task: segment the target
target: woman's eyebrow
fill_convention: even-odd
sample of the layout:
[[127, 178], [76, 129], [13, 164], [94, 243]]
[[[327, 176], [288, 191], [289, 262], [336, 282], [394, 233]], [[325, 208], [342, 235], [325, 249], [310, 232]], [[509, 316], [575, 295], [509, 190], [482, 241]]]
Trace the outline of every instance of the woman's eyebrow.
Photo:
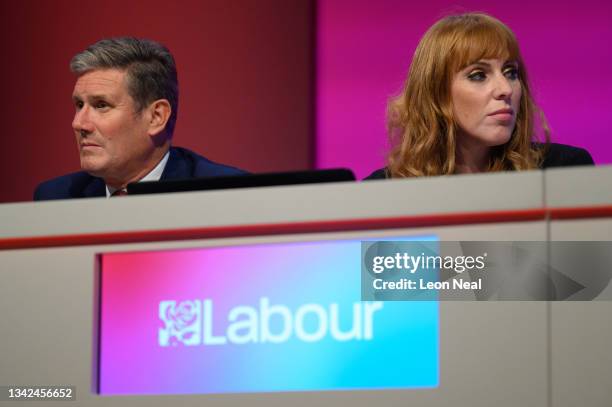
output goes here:
[[472, 63], [467, 66], [466, 68], [475, 67], [481, 67], [490, 68], [491, 66], [491, 64], [485, 61], [480, 60]]
[[[484, 60], [481, 60], [474, 62], [465, 67], [468, 68], [481, 67], [490, 69], [492, 68], [492, 64]], [[512, 65], [513, 66], [518, 67], [518, 61], [514, 60], [508, 60], [504, 62], [502, 66]]]

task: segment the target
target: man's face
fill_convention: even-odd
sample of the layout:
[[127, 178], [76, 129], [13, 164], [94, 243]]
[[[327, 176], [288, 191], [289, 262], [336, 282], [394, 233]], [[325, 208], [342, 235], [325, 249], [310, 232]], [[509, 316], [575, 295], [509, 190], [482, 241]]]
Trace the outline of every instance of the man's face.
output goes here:
[[72, 125], [79, 149], [81, 168], [92, 175], [100, 177], [111, 183], [121, 183], [129, 181], [139, 172], [139, 168], [147, 158], [154, 146], [148, 132], [149, 116], [145, 113], [137, 113], [135, 103], [127, 91], [126, 72], [118, 69], [92, 70], [80, 76], [77, 81], [72, 95], [76, 110]]

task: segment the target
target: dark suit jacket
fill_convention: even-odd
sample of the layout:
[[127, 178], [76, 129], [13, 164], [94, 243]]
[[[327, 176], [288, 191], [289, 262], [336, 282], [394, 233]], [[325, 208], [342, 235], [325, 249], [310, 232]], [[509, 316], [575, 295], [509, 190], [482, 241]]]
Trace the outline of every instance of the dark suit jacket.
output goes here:
[[[589, 165], [594, 165], [594, 161], [588, 152], [581, 148], [565, 145], [553, 143], [549, 143], [549, 149], [541, 165], [542, 169], [554, 167]], [[375, 171], [363, 180], [383, 179], [388, 178], [386, 168], [383, 168]]]
[[[190, 178], [241, 175], [247, 173], [236, 168], [215, 163], [189, 150], [178, 147], [171, 147], [169, 157], [160, 180], [183, 179]], [[34, 192], [34, 200], [46, 200], [80, 198], [97, 197], [102, 197], [106, 196], [105, 182], [100, 178], [92, 176], [84, 171], [80, 171], [55, 178], [40, 184]]]

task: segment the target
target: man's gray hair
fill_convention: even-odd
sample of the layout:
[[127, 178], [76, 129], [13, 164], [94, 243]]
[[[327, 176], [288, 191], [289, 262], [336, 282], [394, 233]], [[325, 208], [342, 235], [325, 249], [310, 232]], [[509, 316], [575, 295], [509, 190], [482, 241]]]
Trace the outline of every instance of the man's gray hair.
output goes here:
[[119, 69], [126, 70], [128, 92], [135, 102], [137, 112], [141, 112], [144, 108], [154, 101], [160, 99], [167, 99], [171, 106], [172, 111], [166, 127], [168, 137], [172, 136], [178, 112], [178, 82], [175, 61], [169, 50], [161, 44], [151, 40], [127, 37], [100, 40], [83, 51], [75, 55], [70, 62], [70, 70], [80, 76], [89, 71], [100, 69]]

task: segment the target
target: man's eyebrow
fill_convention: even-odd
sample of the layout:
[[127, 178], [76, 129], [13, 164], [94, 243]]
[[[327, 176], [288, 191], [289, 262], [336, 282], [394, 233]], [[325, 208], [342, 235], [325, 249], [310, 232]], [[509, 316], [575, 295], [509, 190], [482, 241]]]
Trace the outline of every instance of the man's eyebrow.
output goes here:
[[75, 101], [82, 101], [83, 99], [90, 100], [105, 100], [109, 99], [109, 96], [104, 94], [95, 94], [93, 95], [88, 95], [84, 98], [80, 96], [76, 95], [72, 95], [72, 99]]

